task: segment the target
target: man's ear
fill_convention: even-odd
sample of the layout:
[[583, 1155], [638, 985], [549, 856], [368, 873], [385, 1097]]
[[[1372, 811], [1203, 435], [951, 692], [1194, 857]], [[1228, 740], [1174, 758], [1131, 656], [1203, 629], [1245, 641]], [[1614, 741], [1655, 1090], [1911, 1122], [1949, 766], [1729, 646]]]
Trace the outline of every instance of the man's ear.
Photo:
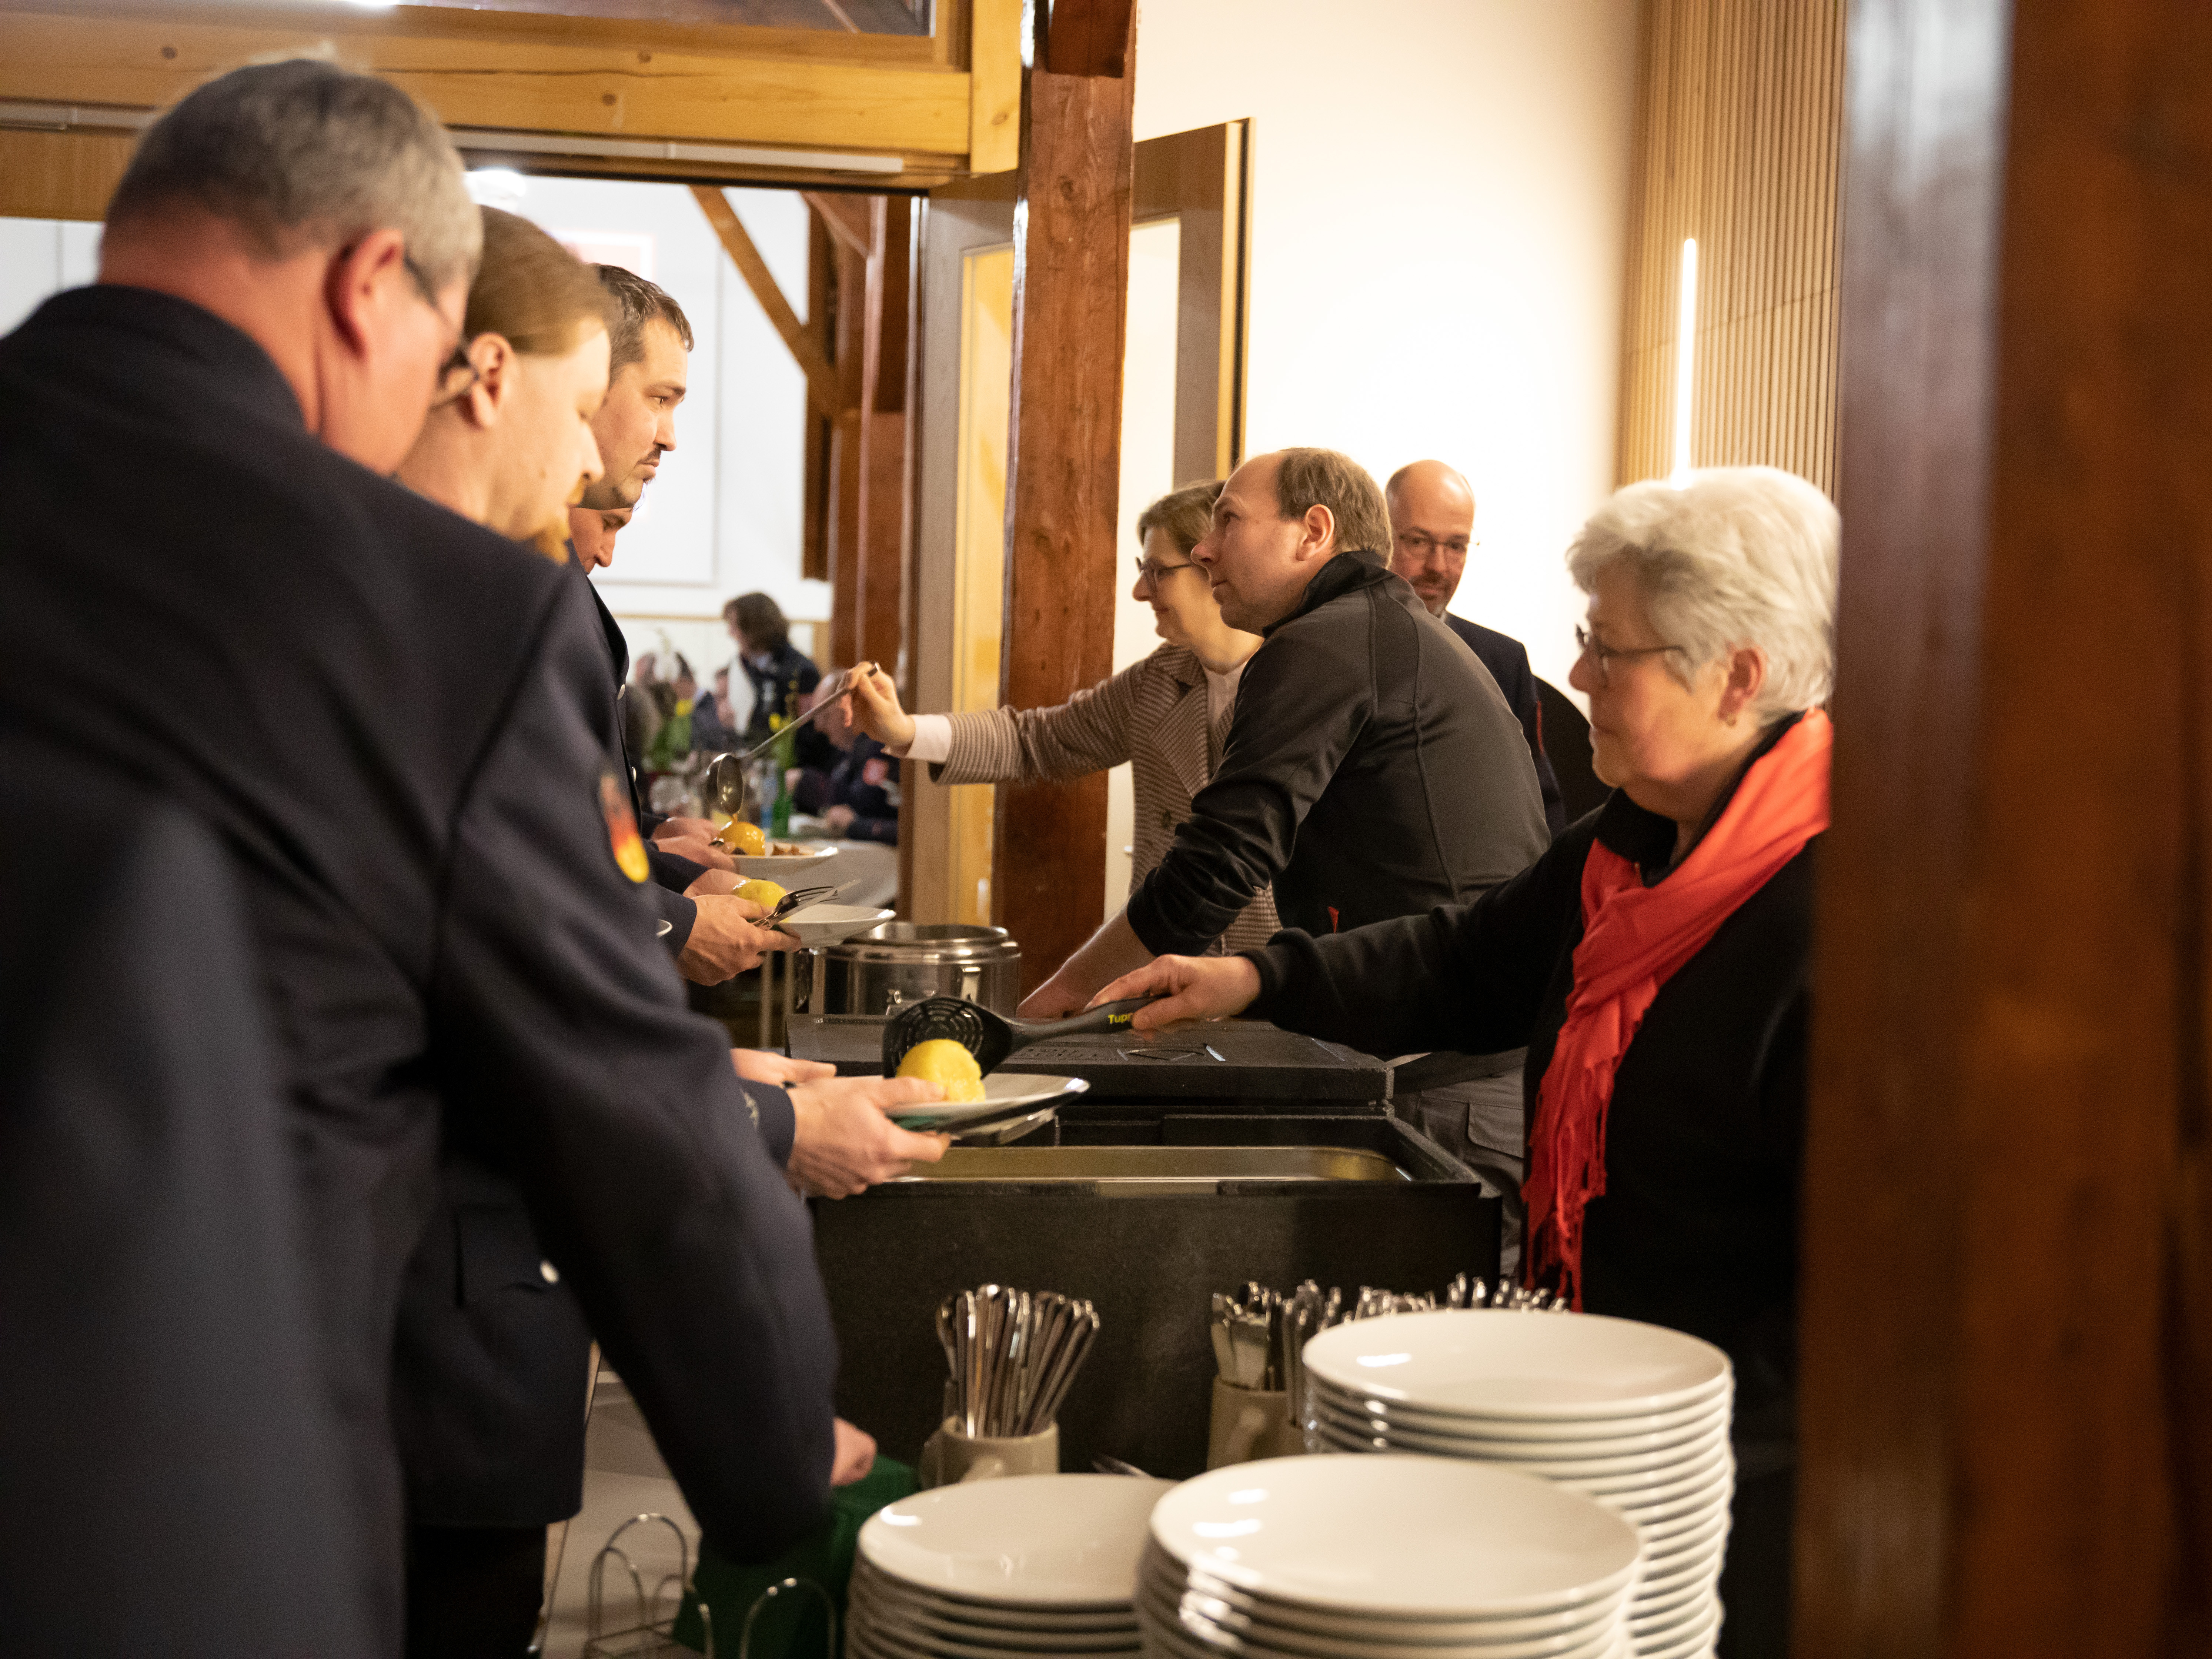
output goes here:
[[404, 240], [399, 232], [389, 228], [373, 230], [331, 255], [325, 278], [325, 301], [339, 338], [356, 355], [367, 356], [376, 320], [396, 302], [404, 301], [413, 282], [404, 265]]
[[1334, 552], [1334, 526], [1333, 513], [1326, 505], [1316, 503], [1308, 508], [1304, 519], [1304, 532], [1297, 552], [1301, 560], [1329, 556]]
[[501, 336], [487, 331], [469, 342], [467, 356], [477, 374], [464, 400], [469, 421], [478, 428], [488, 428], [495, 424], [508, 404], [514, 391], [517, 367], [515, 349]]

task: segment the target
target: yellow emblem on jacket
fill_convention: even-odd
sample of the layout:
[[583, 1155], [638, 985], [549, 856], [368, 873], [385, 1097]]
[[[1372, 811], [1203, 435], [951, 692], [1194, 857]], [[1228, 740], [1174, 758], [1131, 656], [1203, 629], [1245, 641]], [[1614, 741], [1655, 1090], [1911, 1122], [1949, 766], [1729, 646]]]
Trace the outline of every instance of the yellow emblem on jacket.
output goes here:
[[605, 772], [600, 780], [600, 800], [609, 834], [611, 848], [618, 868], [634, 883], [642, 884], [650, 878], [650, 867], [628, 795], [613, 772]]

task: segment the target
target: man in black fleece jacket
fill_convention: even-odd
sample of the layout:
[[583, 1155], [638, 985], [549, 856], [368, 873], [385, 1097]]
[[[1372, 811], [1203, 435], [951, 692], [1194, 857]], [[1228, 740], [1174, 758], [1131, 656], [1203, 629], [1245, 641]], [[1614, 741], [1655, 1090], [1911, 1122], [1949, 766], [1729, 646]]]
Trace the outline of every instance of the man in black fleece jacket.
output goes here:
[[1232, 474], [1216, 503], [1212, 532], [1193, 550], [1231, 626], [1267, 636], [1245, 667], [1220, 765], [1163, 860], [1117, 915], [1022, 1006], [1025, 1017], [1049, 1017], [1081, 1009], [1101, 986], [1156, 956], [1201, 951], [1271, 881], [1284, 924], [1322, 935], [1475, 897], [1534, 861], [1549, 842], [1533, 763], [1517, 721], [1486, 670], [1387, 567], [1390, 527], [1380, 490], [1362, 467], [1334, 452], [1299, 448], [1254, 458]]

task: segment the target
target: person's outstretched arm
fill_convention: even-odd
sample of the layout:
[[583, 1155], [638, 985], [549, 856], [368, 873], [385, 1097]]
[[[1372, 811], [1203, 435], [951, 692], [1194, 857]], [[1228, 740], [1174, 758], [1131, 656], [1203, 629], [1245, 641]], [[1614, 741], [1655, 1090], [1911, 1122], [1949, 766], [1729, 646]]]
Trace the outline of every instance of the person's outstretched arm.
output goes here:
[[1080, 776], [1122, 764], [1130, 758], [1130, 737], [1135, 705], [1145, 676], [1156, 671], [1147, 658], [1052, 708], [1021, 710], [1005, 708], [940, 715], [909, 715], [900, 705], [894, 684], [878, 669], [856, 684], [848, 699], [853, 723], [897, 757], [930, 763], [932, 781], [947, 785], [1001, 781], [1030, 782]]

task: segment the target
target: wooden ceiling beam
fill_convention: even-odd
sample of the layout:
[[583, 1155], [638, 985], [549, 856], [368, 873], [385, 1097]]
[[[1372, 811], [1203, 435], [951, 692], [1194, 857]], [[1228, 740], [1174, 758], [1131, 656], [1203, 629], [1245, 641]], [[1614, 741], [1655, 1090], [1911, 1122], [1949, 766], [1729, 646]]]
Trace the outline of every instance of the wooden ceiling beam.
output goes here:
[[811, 399], [820, 411], [835, 416], [842, 413], [848, 401], [841, 398], [838, 376], [784, 296], [723, 191], [716, 186], [694, 185], [691, 191], [723, 246], [805, 375]]
[[870, 207], [872, 198], [819, 191], [801, 191], [802, 198], [813, 210], [820, 215], [826, 228], [839, 242], [864, 259], [872, 258], [875, 252], [873, 217]]

